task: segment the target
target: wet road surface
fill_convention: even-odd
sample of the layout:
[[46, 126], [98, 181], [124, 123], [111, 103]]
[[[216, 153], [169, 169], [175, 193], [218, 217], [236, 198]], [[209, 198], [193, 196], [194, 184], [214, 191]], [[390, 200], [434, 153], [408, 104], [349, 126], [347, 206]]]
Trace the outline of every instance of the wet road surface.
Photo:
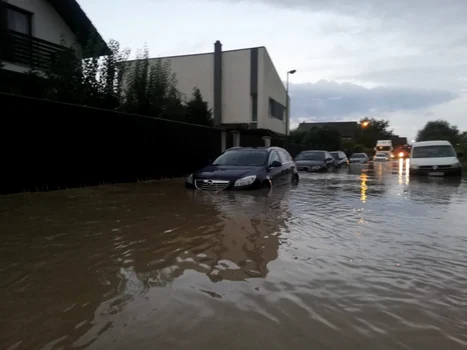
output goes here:
[[299, 186], [276, 188], [271, 192], [231, 193], [202, 193], [185, 190], [179, 180], [122, 185], [0, 197], [0, 349], [373, 349], [467, 349], [467, 182], [444, 179], [417, 179], [408, 177], [404, 163], [376, 164], [373, 169], [357, 166], [334, 173], [303, 175]]

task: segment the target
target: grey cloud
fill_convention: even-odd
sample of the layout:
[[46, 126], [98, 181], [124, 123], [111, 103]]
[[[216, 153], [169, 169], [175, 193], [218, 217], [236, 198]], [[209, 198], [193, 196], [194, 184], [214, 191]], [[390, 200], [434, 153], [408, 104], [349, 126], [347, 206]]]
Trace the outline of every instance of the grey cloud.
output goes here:
[[446, 89], [460, 91], [465, 87], [467, 75], [467, 64], [452, 64], [444, 66], [435, 65], [423, 66], [416, 66], [414, 65], [390, 69], [377, 70], [364, 72], [356, 75], [338, 77], [341, 79], [346, 80], [353, 79], [363, 81], [370, 81], [378, 84], [393, 85], [436, 87], [439, 89]]
[[419, 110], [441, 104], [455, 99], [457, 95], [450, 91], [401, 88], [379, 87], [369, 89], [355, 84], [347, 83], [340, 84], [335, 82], [325, 81], [320, 81], [316, 83], [302, 84], [294, 84], [290, 85], [291, 105], [291, 117], [322, 119], [343, 119], [350, 117], [358, 118], [365, 115], [390, 112]]

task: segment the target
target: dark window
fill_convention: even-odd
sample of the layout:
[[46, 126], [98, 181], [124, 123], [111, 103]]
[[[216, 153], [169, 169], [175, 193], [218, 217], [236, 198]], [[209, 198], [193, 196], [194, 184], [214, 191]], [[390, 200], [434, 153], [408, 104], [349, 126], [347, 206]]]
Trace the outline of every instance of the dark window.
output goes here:
[[270, 156], [268, 164], [270, 165], [275, 161], [279, 161], [280, 163], [280, 159], [276, 151], [272, 151], [270, 154]]
[[290, 162], [290, 160], [288, 158], [287, 152], [284, 150], [279, 149], [278, 151], [280, 159], [280, 160], [283, 164], [286, 163]]
[[412, 152], [412, 158], [433, 158], [452, 157], [456, 157], [456, 153], [452, 146], [446, 145], [433, 145], [431, 146], [419, 146], [413, 147]]
[[293, 159], [289, 152], [288, 152], [285, 150], [282, 151], [285, 153], [285, 154], [287, 158], [287, 159], [289, 162], [293, 162]]
[[213, 165], [243, 166], [264, 166], [266, 161], [267, 153], [265, 150], [232, 150], [224, 153], [216, 159], [213, 163]]
[[269, 98], [269, 116], [280, 120], [284, 120], [284, 115], [285, 107], [278, 102], [271, 98]]
[[337, 152], [331, 152], [332, 157], [336, 160], [339, 160], [339, 153]]
[[253, 122], [257, 122], [257, 117], [258, 103], [257, 96], [256, 94], [252, 94], [251, 98], [252, 106], [252, 114], [251, 119]]
[[7, 15], [7, 23], [8, 29], [12, 30], [19, 33], [27, 35], [32, 35], [32, 14], [28, 12], [12, 6], [8, 6]]
[[325, 153], [323, 152], [303, 152], [299, 154], [298, 154], [296, 158], [296, 160], [306, 160], [317, 161], [321, 161], [325, 159]]

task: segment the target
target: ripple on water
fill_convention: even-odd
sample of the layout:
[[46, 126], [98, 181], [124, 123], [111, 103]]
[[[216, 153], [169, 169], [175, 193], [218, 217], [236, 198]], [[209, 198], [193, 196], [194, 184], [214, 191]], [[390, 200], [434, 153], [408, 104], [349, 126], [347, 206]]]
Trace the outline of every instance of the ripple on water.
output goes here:
[[0, 197], [2, 244], [0, 248], [0, 330], [0, 348], [145, 348], [282, 349], [288, 347], [300, 349], [352, 348], [366, 349], [464, 349], [467, 345], [467, 296], [467, 234], [465, 230], [467, 206], [467, 183], [424, 179], [408, 179], [404, 173], [389, 167], [353, 167], [326, 174], [304, 174], [296, 187], [273, 188], [273, 192], [203, 193], [184, 190], [178, 180]]

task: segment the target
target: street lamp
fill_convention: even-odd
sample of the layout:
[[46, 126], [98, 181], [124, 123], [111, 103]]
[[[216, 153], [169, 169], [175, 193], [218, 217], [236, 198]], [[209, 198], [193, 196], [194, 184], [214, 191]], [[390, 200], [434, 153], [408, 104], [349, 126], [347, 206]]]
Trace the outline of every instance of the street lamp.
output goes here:
[[297, 73], [295, 69], [287, 72], [286, 87], [286, 106], [285, 110], [286, 116], [286, 133], [284, 134], [288, 135], [289, 129], [289, 92], [288, 94], [289, 88], [289, 75]]
[[369, 122], [367, 121], [363, 121], [361, 124], [362, 127], [364, 128], [368, 126], [369, 124]]

